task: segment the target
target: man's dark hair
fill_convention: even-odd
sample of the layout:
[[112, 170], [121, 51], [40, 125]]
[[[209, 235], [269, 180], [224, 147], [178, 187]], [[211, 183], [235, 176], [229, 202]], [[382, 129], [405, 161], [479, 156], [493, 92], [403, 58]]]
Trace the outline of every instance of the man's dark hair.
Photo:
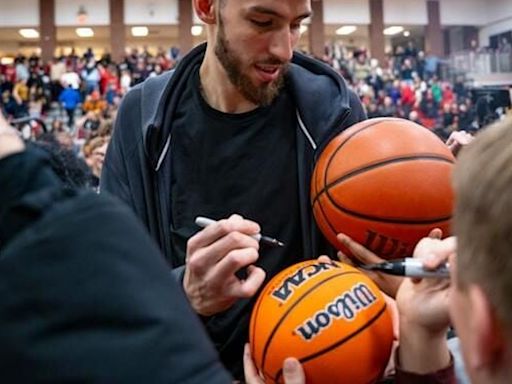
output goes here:
[[53, 170], [61, 180], [66, 188], [75, 189], [89, 188], [91, 186], [92, 174], [84, 160], [79, 158], [73, 151], [63, 147], [51, 133], [45, 133], [38, 138], [38, 141], [34, 142], [33, 145], [48, 153], [50, 156], [50, 164]]

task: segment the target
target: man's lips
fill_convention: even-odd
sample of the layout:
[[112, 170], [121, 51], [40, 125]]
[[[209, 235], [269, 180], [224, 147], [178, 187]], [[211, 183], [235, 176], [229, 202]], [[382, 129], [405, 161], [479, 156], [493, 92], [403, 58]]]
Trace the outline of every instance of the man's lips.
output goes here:
[[275, 81], [278, 77], [280, 73], [281, 69], [281, 65], [272, 65], [260, 64], [256, 64], [255, 67], [257, 71], [260, 78], [265, 82], [270, 82]]

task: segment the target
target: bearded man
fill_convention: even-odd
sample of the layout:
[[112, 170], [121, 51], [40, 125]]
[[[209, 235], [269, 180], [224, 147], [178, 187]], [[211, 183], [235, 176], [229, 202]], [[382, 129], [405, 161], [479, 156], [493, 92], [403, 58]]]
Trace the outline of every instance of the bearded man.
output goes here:
[[[335, 256], [314, 223], [309, 200], [310, 179], [315, 159], [330, 138], [366, 117], [359, 100], [338, 73], [323, 63], [295, 52], [302, 22], [311, 15], [311, 0], [192, 0], [196, 14], [207, 26], [207, 43], [197, 47], [184, 57], [174, 71], [150, 79], [131, 90], [123, 100], [103, 168], [101, 190], [116, 195], [129, 205], [146, 226], [161, 248], [195, 312], [200, 316], [225, 365], [237, 379], [243, 377], [243, 348], [248, 336], [249, 317], [257, 294], [264, 282], [289, 265], [324, 254]], [[261, 231], [284, 242], [284, 247], [266, 247], [251, 236]], [[196, 216], [207, 216], [219, 221], [201, 230], [193, 223]]]

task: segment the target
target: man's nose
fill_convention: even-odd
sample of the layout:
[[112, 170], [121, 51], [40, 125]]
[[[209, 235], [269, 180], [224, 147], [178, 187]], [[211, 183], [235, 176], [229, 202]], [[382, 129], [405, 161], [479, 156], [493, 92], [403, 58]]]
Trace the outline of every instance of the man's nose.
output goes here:
[[271, 55], [278, 59], [282, 62], [285, 63], [289, 62], [292, 58], [293, 52], [293, 44], [294, 39], [293, 32], [288, 28], [283, 28], [275, 33], [271, 42], [270, 49]]

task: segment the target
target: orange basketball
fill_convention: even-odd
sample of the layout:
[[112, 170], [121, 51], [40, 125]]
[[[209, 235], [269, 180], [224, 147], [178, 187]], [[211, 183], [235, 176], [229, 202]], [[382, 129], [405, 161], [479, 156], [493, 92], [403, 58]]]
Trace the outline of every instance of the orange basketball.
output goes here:
[[267, 284], [256, 302], [251, 318], [250, 327], [250, 341], [252, 356], [256, 365], [265, 376], [266, 382], [270, 383], [283, 382], [282, 371], [283, 361], [288, 357], [297, 357], [304, 368], [308, 384], [342, 383], [375, 383], [382, 375], [390, 356], [393, 339], [391, 314], [382, 295], [376, 285], [366, 276], [354, 268], [338, 262], [322, 263], [314, 260], [296, 264], [279, 273]]
[[442, 229], [444, 235], [449, 235], [453, 201], [451, 178], [454, 158], [448, 147], [431, 131], [409, 120], [390, 118], [377, 118], [361, 122], [344, 131], [329, 142], [318, 158], [312, 178], [311, 191], [311, 200], [315, 219], [322, 232], [335, 247], [341, 248], [335, 236], [342, 231], [380, 256], [389, 259], [410, 256], [417, 242], [429, 234], [430, 230], [437, 227]]

